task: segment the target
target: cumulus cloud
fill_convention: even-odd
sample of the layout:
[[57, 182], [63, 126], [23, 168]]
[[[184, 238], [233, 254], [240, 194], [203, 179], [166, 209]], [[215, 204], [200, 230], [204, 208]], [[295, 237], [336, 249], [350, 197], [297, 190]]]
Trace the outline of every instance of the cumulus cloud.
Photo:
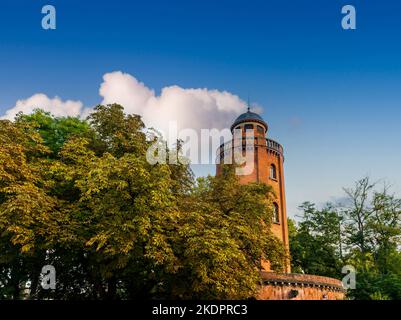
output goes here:
[[103, 82], [100, 87], [99, 93], [103, 98], [102, 104], [117, 103], [123, 105], [127, 113], [131, 113], [138, 114], [142, 116], [146, 125], [162, 130], [167, 130], [168, 123], [171, 121], [176, 121], [178, 126], [178, 130], [182, 129], [191, 128], [197, 130], [204, 128], [214, 128], [221, 129], [227, 127], [236, 116], [245, 110], [246, 103], [237, 96], [226, 91], [210, 90], [205, 88], [187, 89], [174, 85], [162, 88], [160, 95], [156, 95], [155, 91], [147, 87], [141, 82], [131, 75], [118, 71], [103, 75]]
[[39, 108], [49, 112], [56, 116], [80, 116], [84, 110], [82, 101], [65, 100], [67, 101], [62, 101], [59, 97], [49, 98], [46, 94], [38, 93], [26, 99], [21, 99], [16, 102], [15, 106], [6, 111], [5, 115], [0, 118], [11, 120], [13, 120], [15, 116], [18, 112], [22, 112], [25, 114], [33, 113], [32, 112], [35, 108]]
[[[169, 121], [177, 121], [178, 130], [189, 128], [197, 130], [204, 128], [215, 128], [220, 129], [228, 127], [238, 114], [243, 113], [247, 104], [236, 95], [226, 91], [212, 90], [205, 88], [183, 88], [175, 85], [164, 87], [158, 95], [151, 89], [131, 75], [118, 71], [104, 74], [103, 81], [100, 86], [99, 93], [102, 99], [101, 104], [117, 103], [123, 105], [127, 114], [138, 114], [142, 116], [146, 125], [163, 131], [167, 130]], [[28, 98], [19, 100], [0, 118], [12, 120], [19, 111], [29, 115], [35, 108], [40, 108], [51, 113], [56, 116], [75, 116], [86, 117], [93, 107], [85, 107], [81, 101], [71, 100], [63, 100], [58, 97], [51, 98], [41, 92]], [[255, 107], [256, 112], [260, 111], [261, 107]]]
[[[120, 71], [116, 71], [104, 74], [103, 81], [100, 86], [99, 93], [102, 99], [101, 104], [108, 104], [117, 103], [123, 106], [127, 114], [137, 114], [141, 115], [146, 126], [154, 128], [162, 132], [165, 138], [171, 143], [176, 141], [171, 132], [171, 123], [174, 123], [175, 129], [178, 133], [178, 138], [182, 138], [180, 133], [189, 131], [184, 129], [192, 129], [191, 134], [195, 131], [197, 136], [201, 138], [200, 129], [227, 129], [223, 132], [224, 140], [232, 137], [228, 128], [237, 116], [246, 110], [246, 103], [236, 95], [226, 91], [213, 90], [205, 88], [185, 88], [175, 85], [163, 87], [159, 94], [131, 75]], [[85, 108], [81, 101], [63, 100], [58, 97], [51, 98], [44, 94], [38, 93], [26, 99], [18, 100], [14, 106], [8, 110], [2, 118], [12, 120], [19, 111], [29, 115], [35, 108], [40, 108], [51, 113], [56, 116], [78, 116], [85, 119], [93, 109], [93, 106]], [[262, 110], [261, 106], [254, 105], [253, 110], [258, 113]], [[215, 152], [217, 146], [210, 146], [211, 154]], [[206, 142], [202, 140], [201, 145]]]
[[[176, 140], [171, 135], [171, 123], [175, 124], [177, 132], [182, 132], [186, 129], [194, 129], [200, 138], [200, 129], [216, 129], [221, 130], [229, 127], [232, 122], [238, 115], [246, 110], [246, 103], [236, 95], [226, 91], [213, 90], [205, 88], [183, 88], [176, 85], [163, 87], [159, 94], [131, 75], [120, 71], [116, 71], [104, 74], [103, 81], [100, 86], [99, 93], [102, 99], [101, 104], [108, 104], [117, 103], [123, 105], [127, 114], [137, 114], [141, 115], [146, 126], [155, 128], [163, 133], [165, 138], [171, 142]], [[26, 99], [18, 100], [14, 106], [8, 110], [2, 118], [12, 120], [19, 111], [29, 115], [35, 108], [40, 108], [51, 113], [56, 116], [79, 116], [85, 119], [93, 109], [93, 107], [85, 107], [81, 101], [63, 100], [58, 97], [50, 98], [46, 94], [38, 93]], [[231, 134], [227, 129], [223, 134], [227, 140]], [[257, 112], [261, 112], [261, 107], [256, 105], [252, 109]]]
[[[103, 82], [100, 87], [99, 93], [102, 98], [102, 104], [118, 103], [125, 107], [125, 113], [141, 115], [147, 127], [152, 127], [162, 132], [165, 139], [173, 143], [179, 138], [190, 143], [184, 143], [184, 154], [191, 159], [192, 164], [203, 163], [211, 163], [214, 159], [216, 149], [221, 142], [219, 137], [227, 142], [232, 136], [228, 129], [232, 122], [238, 115], [246, 110], [246, 103], [237, 96], [226, 91], [212, 90], [205, 88], [183, 88], [175, 85], [162, 88], [159, 95], [145, 85], [130, 74], [117, 71], [103, 75]], [[201, 129], [217, 129], [220, 131], [213, 131], [214, 139], [202, 137]], [[186, 154], [185, 150], [190, 150], [190, 154]]]

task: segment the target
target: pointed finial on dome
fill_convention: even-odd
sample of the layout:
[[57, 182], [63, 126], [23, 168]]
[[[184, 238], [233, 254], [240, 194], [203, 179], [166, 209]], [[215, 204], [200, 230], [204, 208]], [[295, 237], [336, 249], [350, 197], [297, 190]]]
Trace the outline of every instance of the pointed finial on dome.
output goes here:
[[248, 94], [247, 108], [247, 112], [250, 112], [250, 101], [249, 92]]

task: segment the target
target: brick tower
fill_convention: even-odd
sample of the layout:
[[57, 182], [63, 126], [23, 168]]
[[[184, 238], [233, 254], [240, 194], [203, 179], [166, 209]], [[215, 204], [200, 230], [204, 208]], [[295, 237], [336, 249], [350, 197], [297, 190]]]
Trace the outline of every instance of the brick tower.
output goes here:
[[[253, 150], [253, 169], [245, 175], [239, 175], [240, 183], [259, 182], [264, 183], [272, 187], [276, 196], [274, 200], [274, 207], [275, 211], [272, 223], [272, 233], [281, 240], [287, 249], [289, 248], [285, 194], [283, 161], [284, 163], [283, 147], [275, 141], [267, 138], [268, 126], [266, 122], [257, 114], [253, 112], [248, 108], [247, 112], [240, 115], [234, 122], [231, 127], [231, 131], [234, 135], [234, 130], [241, 130], [243, 138], [242, 141], [246, 141], [246, 132], [253, 132], [253, 141], [249, 142], [249, 137], [247, 144], [252, 146]], [[226, 163], [227, 155], [232, 158], [232, 152], [234, 148], [241, 148], [230, 141], [221, 145], [218, 151], [218, 156], [220, 159], [220, 163]], [[269, 263], [262, 263], [263, 267], [266, 271], [270, 271]], [[216, 174], [219, 175], [221, 171], [221, 165], [217, 163]], [[246, 147], [242, 144], [242, 153], [244, 153]], [[286, 272], [290, 272], [289, 263], [286, 268]]]

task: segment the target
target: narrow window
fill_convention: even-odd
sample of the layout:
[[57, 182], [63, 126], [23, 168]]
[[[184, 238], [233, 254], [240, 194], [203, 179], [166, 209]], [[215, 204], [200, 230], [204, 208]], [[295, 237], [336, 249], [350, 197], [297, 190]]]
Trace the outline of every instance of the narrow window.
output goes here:
[[276, 167], [273, 163], [270, 167], [270, 178], [276, 180], [277, 180], [277, 172]]
[[257, 125], [257, 132], [263, 134], [264, 134], [264, 128], [261, 126]]
[[273, 203], [274, 210], [273, 217], [273, 221], [274, 223], [278, 223], [280, 222], [279, 215], [279, 207], [277, 203]]
[[253, 124], [245, 124], [244, 128], [246, 132], [246, 130], [253, 130], [254, 128]]

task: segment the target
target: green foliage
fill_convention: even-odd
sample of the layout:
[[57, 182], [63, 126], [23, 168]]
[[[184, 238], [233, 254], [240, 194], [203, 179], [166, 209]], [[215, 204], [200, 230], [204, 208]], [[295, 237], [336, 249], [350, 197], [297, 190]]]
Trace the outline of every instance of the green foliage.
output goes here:
[[[184, 266], [180, 270], [178, 277], [181, 281], [180, 290], [179, 297], [218, 299], [227, 298], [234, 299], [251, 297], [256, 291], [262, 259], [270, 261], [276, 270], [282, 270], [286, 259], [285, 251], [281, 242], [270, 231], [273, 211], [270, 186], [262, 184], [255, 184], [241, 185], [234, 173], [234, 168], [226, 166], [220, 176], [203, 178], [199, 179], [193, 193], [184, 198], [179, 206], [184, 213], [179, 232], [184, 246], [179, 250], [183, 255]], [[193, 283], [187, 281], [193, 278]]]
[[43, 140], [43, 143], [56, 155], [67, 139], [73, 136], [82, 136], [89, 135], [90, 129], [88, 123], [75, 117], [54, 117], [48, 112], [38, 109], [36, 109], [33, 114], [27, 115], [20, 113], [17, 116], [15, 122], [18, 124], [22, 124], [26, 126], [31, 126], [34, 130], [38, 132]]
[[390, 298], [386, 295], [380, 292], [376, 292], [374, 293], [369, 296], [371, 300], [390, 300]]
[[313, 274], [338, 278], [341, 274], [342, 260], [340, 227], [341, 219], [333, 208], [329, 205], [325, 207], [321, 210], [317, 210], [313, 204], [306, 202], [300, 207], [303, 211], [302, 221], [296, 227], [293, 221], [289, 222], [290, 244], [290, 249], [292, 260], [292, 266], [294, 271], [303, 272], [309, 274]]
[[377, 300], [392, 299], [401, 299], [401, 254], [400, 250], [401, 232], [401, 200], [390, 194], [386, 185], [382, 190], [378, 191], [375, 184], [370, 182], [367, 177], [355, 183], [354, 188], [344, 189], [347, 196], [345, 204], [329, 205], [319, 210], [311, 203], [304, 203], [301, 207], [303, 214], [300, 221], [297, 225], [291, 220], [289, 224], [290, 240], [290, 249], [292, 257], [292, 269], [299, 271], [342, 279], [341, 270], [342, 266], [351, 265], [356, 268], [356, 289], [348, 290], [348, 297], [358, 299], [373, 299]]
[[[31, 115], [18, 115], [15, 122], [0, 120], [0, 298], [7, 299], [29, 298], [78, 299], [188, 298], [220, 299], [250, 298], [255, 293], [260, 279], [258, 270], [262, 259], [268, 259], [278, 271], [286, 260], [285, 251], [280, 241], [273, 236], [269, 228], [272, 215], [271, 189], [263, 184], [240, 185], [232, 168], [225, 168], [223, 176], [202, 178], [195, 182], [190, 167], [186, 163], [170, 164], [162, 163], [150, 164], [146, 158], [146, 152], [155, 139], [146, 129], [139, 116], [125, 115], [121, 106], [115, 105], [97, 106], [87, 122], [74, 118], [58, 118], [39, 110]], [[57, 289], [49, 291], [42, 290], [39, 281], [40, 269], [47, 264], [53, 265], [57, 272]], [[169, 154], [180, 152], [180, 142]]]

